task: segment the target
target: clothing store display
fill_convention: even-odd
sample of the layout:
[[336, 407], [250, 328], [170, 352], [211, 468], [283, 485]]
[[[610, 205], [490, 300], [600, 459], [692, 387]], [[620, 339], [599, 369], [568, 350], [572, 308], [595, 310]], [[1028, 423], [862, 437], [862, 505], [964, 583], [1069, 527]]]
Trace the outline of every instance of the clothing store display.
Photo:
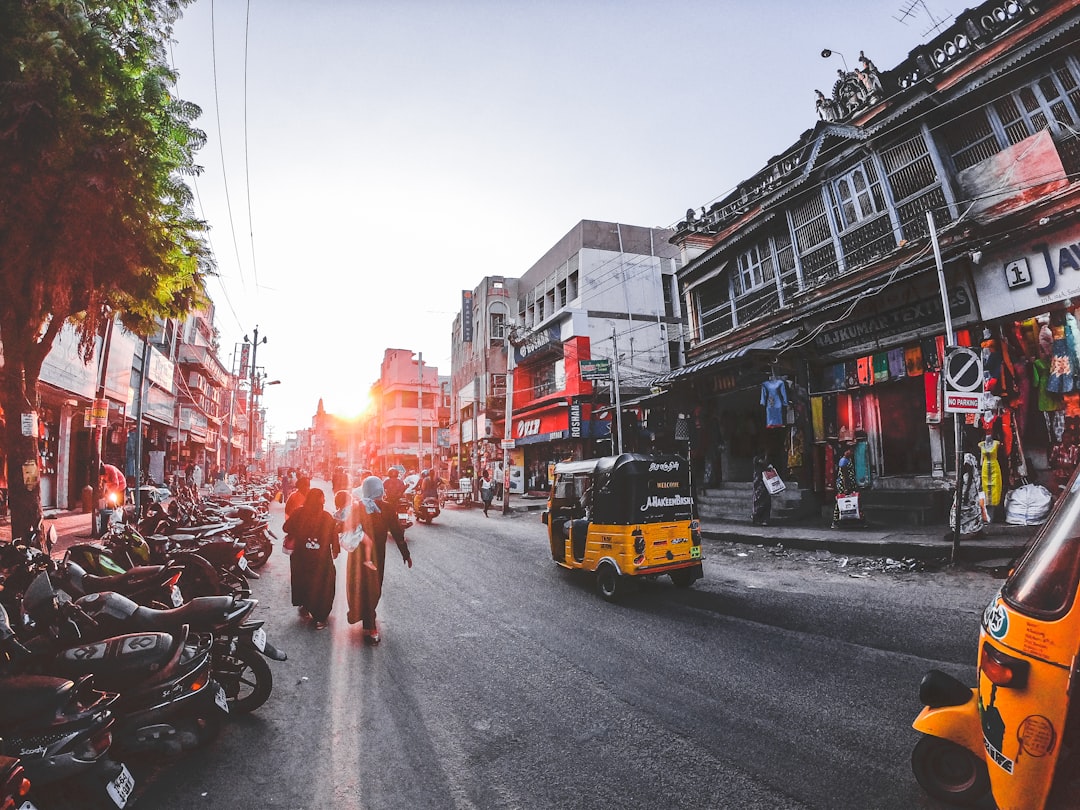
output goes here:
[[1002, 474], [998, 456], [1000, 442], [994, 439], [989, 438], [980, 443], [982, 488], [985, 494], [988, 506], [999, 506], [1002, 502]]
[[811, 422], [815, 442], [824, 442], [826, 437], [825, 432], [823, 405], [824, 407], [824, 398], [820, 396], [811, 397], [810, 403], [811, 405]]
[[858, 378], [861, 385], [871, 385], [873, 382], [873, 377], [872, 356], [858, 358], [857, 363]]
[[770, 379], [761, 384], [761, 397], [760, 404], [766, 407], [766, 428], [772, 428], [785, 427], [784, 414], [784, 409], [788, 404], [786, 381], [782, 379]]
[[[973, 454], [965, 453], [963, 457], [962, 472], [960, 510], [960, 538], [971, 537], [982, 533], [984, 526], [983, 505], [980, 498], [983, 494], [981, 486], [981, 477], [978, 462]], [[955, 520], [956, 500], [954, 495], [952, 507], [949, 514], [949, 527], [955, 531]]]
[[904, 350], [901, 348], [892, 349], [887, 353], [888, 359], [888, 369], [890, 378], [894, 379], [898, 379], [906, 376], [906, 369], [904, 357]]
[[940, 372], [934, 372], [928, 371], [924, 373], [924, 383], [926, 414], [927, 423], [936, 423], [941, 421], [942, 406], [941, 395]]
[[874, 383], [881, 383], [889, 381], [889, 362], [888, 353], [882, 352], [874, 355], [872, 360], [874, 377]]
[[869, 462], [869, 448], [867, 440], [860, 440], [856, 442], [853, 454], [853, 458], [855, 471], [855, 479], [857, 487], [862, 488], [868, 488], [871, 484], [871, 474]]
[[912, 377], [922, 375], [925, 369], [921, 346], [917, 345], [905, 349], [904, 354], [906, 370], [906, 375]]
[[860, 385], [858, 370], [858, 364], [857, 360], [851, 360], [844, 363], [845, 371], [845, 387], [849, 389], [856, 388]]

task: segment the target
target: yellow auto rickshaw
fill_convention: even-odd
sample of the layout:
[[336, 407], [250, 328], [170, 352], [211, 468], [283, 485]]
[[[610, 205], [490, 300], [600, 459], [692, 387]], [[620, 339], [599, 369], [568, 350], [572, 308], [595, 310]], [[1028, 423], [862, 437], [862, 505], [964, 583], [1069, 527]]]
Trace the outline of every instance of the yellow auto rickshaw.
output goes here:
[[924, 678], [919, 693], [925, 707], [912, 725], [923, 734], [912, 755], [913, 770], [922, 787], [931, 795], [959, 804], [976, 804], [991, 795], [999, 810], [1037, 810], [1080, 806], [1080, 606], [1076, 597], [1080, 580], [1080, 471], [1078, 467], [1046, 524], [1041, 528], [982, 615], [978, 661], [978, 684], [972, 689], [941, 671], [931, 670]]
[[632, 580], [667, 575], [677, 587], [689, 587], [702, 576], [701, 534], [695, 512], [688, 460], [676, 455], [646, 455], [625, 453], [615, 456], [556, 464], [547, 507], [541, 518], [547, 526], [552, 557], [563, 568], [595, 572], [599, 594], [608, 601], [616, 600]]

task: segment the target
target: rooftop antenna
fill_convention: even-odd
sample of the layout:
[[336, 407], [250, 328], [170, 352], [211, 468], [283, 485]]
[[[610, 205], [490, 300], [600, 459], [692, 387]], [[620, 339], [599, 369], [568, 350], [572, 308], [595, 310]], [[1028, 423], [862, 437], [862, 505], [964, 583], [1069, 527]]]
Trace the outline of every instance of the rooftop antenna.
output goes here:
[[903, 24], [907, 25], [909, 20], [915, 18], [921, 14], [926, 16], [930, 24], [922, 33], [923, 37], [937, 33], [947, 25], [953, 15], [948, 11], [943, 18], [938, 18], [927, 6], [925, 0], [905, 0], [894, 19]]

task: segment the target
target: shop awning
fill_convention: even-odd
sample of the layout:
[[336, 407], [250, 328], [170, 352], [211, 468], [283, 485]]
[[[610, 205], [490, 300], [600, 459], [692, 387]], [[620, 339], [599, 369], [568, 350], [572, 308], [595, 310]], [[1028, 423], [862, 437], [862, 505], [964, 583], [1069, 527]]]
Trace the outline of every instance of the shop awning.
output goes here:
[[676, 369], [653, 380], [651, 385], [655, 386], [701, 373], [707, 370], [717, 368], [729, 363], [753, 356], [765, 356], [775, 354], [776, 350], [776, 341], [770, 338], [751, 343], [719, 354], [702, 361]]

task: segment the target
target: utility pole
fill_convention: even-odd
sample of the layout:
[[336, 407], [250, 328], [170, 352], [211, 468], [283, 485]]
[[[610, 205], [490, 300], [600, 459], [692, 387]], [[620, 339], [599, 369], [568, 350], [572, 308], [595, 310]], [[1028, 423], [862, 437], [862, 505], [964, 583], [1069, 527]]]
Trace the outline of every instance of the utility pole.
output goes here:
[[[253, 332], [252, 353], [250, 372], [250, 382], [248, 408], [249, 424], [248, 447], [248, 464], [250, 473], [254, 458], [255, 439], [254, 435], [255, 429], [255, 401], [257, 377], [257, 352], [259, 344], [268, 342], [265, 336], [259, 341], [259, 330], [257, 324]], [[243, 342], [249, 342], [246, 334]]]
[[418, 456], [417, 469], [418, 473], [423, 467], [423, 359], [422, 352], [418, 352], [418, 386], [417, 390], [418, 398], [417, 409], [418, 429], [418, 438], [417, 455]]
[[502, 444], [503, 452], [503, 497], [502, 514], [506, 515], [511, 512], [510, 503], [510, 482], [511, 452], [510, 447], [512, 443], [513, 389], [514, 350], [511, 325], [506, 324], [506, 345], [507, 353], [505, 387], [504, 431]]
[[619, 369], [619, 357], [615, 325], [612, 325], [613, 356], [612, 360], [613, 374], [614, 403], [616, 410], [616, 425], [617, 437], [614, 446], [616, 455], [621, 455], [623, 452], [623, 433]]

